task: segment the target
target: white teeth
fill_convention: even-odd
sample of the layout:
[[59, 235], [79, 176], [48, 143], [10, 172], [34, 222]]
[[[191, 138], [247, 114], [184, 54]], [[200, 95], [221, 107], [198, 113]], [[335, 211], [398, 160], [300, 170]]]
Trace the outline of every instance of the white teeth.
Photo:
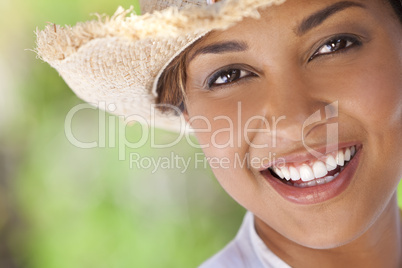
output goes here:
[[356, 151], [355, 146], [352, 146], [350, 150], [351, 150], [351, 156], [354, 156]]
[[316, 186], [317, 185], [316, 181], [312, 180], [314, 181], [311, 181], [307, 182], [307, 186], [309, 187]]
[[281, 167], [281, 171], [285, 178], [285, 179], [289, 181], [291, 178], [289, 170], [287, 167], [283, 167], [282, 169]]
[[276, 174], [282, 179], [285, 177], [282, 172], [281, 172], [279, 168], [274, 167], [273, 169]]
[[335, 177], [336, 176], [328, 176], [326, 177], [325, 178], [325, 182], [328, 183], [332, 181]]
[[333, 180], [340, 174], [338, 173], [333, 176], [328, 176], [324, 178], [307, 182], [296, 184], [293, 185], [289, 182], [288, 184], [299, 188], [303, 188], [310, 187], [318, 185], [320, 185], [331, 182]]
[[300, 179], [300, 175], [296, 168], [292, 167], [289, 167], [290, 175], [291, 179], [294, 181], [296, 181]]
[[302, 181], [306, 182], [311, 181], [315, 179], [313, 171], [308, 165], [303, 165], [300, 169], [300, 176]]
[[349, 161], [351, 158], [351, 151], [348, 147], [345, 151], [344, 155], [344, 159], [345, 161]]
[[[356, 146], [351, 146], [351, 147], [344, 149], [339, 150], [336, 152], [328, 154], [325, 159], [315, 161], [306, 162], [295, 165], [295, 164], [285, 166], [280, 168], [273, 166], [270, 169], [280, 178], [284, 180], [288, 181], [287, 184], [297, 187], [310, 187], [327, 183], [335, 179], [339, 174], [345, 167], [345, 162], [349, 162], [356, 152]], [[332, 176], [326, 176], [329, 172], [334, 170], [339, 167], [339, 172]], [[298, 183], [291, 183], [294, 182], [299, 181]], [[300, 183], [300, 178], [303, 181]]]
[[337, 165], [337, 163], [335, 159], [332, 155], [329, 155], [326, 160], [326, 167], [328, 171], [331, 171], [336, 169]]
[[328, 174], [328, 171], [326, 165], [322, 162], [320, 161], [316, 161], [313, 166], [313, 170], [315, 178], [319, 178], [323, 177]]
[[336, 157], [336, 161], [339, 166], [344, 166], [345, 159], [344, 158], [344, 154], [342, 150], [339, 150], [337, 153]]

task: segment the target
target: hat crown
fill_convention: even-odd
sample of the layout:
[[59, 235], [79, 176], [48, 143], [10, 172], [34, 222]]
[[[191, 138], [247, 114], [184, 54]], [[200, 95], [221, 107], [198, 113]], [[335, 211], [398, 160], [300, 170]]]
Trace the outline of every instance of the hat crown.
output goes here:
[[181, 9], [187, 6], [192, 6], [196, 5], [199, 6], [206, 5], [207, 1], [208, 0], [140, 0], [141, 14], [150, 13], [154, 11], [159, 11], [167, 8], [173, 6], [177, 7]]

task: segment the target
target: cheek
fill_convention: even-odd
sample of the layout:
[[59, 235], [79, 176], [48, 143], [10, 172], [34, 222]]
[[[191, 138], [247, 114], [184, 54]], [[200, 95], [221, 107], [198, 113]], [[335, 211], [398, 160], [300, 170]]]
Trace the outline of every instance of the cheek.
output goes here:
[[[372, 131], [377, 132], [383, 132], [384, 129], [396, 127], [400, 129], [402, 125], [402, 90], [401, 65], [385, 65], [374, 65], [364, 70], [359, 70], [349, 81], [349, 86], [355, 93], [345, 101], [349, 107], [350, 113], [359, 114], [361, 121], [369, 125]], [[348, 98], [347, 93], [344, 98]], [[359, 78], [354, 79], [355, 76]]]
[[[258, 183], [256, 180], [252, 180], [253, 176], [252, 171], [247, 167], [250, 165], [256, 165], [261, 164], [252, 162], [249, 153], [249, 146], [244, 134], [244, 128], [246, 123], [252, 114], [257, 114], [257, 109], [245, 109], [245, 107], [253, 107], [250, 103], [256, 102], [251, 98], [244, 97], [244, 94], [232, 94], [228, 97], [214, 99], [193, 94], [189, 96], [188, 102], [189, 120], [193, 118], [204, 118], [201, 120], [194, 120], [191, 124], [195, 135], [200, 145], [203, 146], [203, 151], [215, 176], [224, 189], [237, 201], [243, 205], [245, 205], [244, 197], [253, 195]], [[258, 128], [258, 119], [249, 124], [249, 128]]]
[[262, 120], [262, 108], [255, 104], [259, 102], [257, 94], [251, 95], [245, 91], [238, 90], [230, 93], [226, 93], [221, 96], [217, 94], [207, 94], [201, 93], [188, 95], [188, 119], [200, 144], [204, 145], [204, 151], [207, 156], [232, 157], [237, 153], [241, 156], [246, 154], [248, 146], [253, 137], [253, 131], [247, 132], [245, 128], [253, 130], [260, 127]]
[[[400, 179], [402, 172], [402, 167], [399, 162], [402, 157], [401, 149], [402, 145], [402, 57], [401, 51], [387, 47], [379, 47], [375, 48], [375, 52], [360, 60], [358, 64], [336, 69], [330, 69], [333, 74], [325, 73], [326, 80], [319, 80], [321, 88], [327, 88], [321, 94], [316, 90], [316, 95], [323, 94], [339, 101], [339, 121], [341, 126], [353, 129], [356, 138], [361, 140], [369, 153], [367, 161], [363, 161], [367, 170], [377, 167], [371, 174], [378, 172], [377, 176], [382, 177], [380, 170], [389, 172], [387, 177]], [[395, 184], [394, 180], [388, 182]]]
[[337, 94], [333, 97], [339, 100], [339, 121], [341, 125], [354, 129], [358, 136], [362, 141], [366, 152], [359, 172], [361, 180], [365, 182], [360, 185], [362, 190], [359, 195], [365, 196], [359, 199], [373, 201], [373, 206], [383, 203], [385, 198], [390, 196], [394, 191], [402, 175], [402, 167], [400, 163], [402, 142], [402, 69], [401, 52], [387, 48], [377, 48], [378, 53], [373, 53], [363, 60], [358, 66], [348, 67], [336, 78], [336, 82], [341, 87], [331, 86], [331, 91]]
[[233, 147], [236, 139], [234, 135], [234, 129], [236, 129], [236, 114], [235, 106], [232, 107], [223, 105], [217, 101], [196, 95], [191, 95], [188, 99], [188, 106], [189, 116], [188, 121], [194, 131], [194, 134], [207, 157], [223, 157], [228, 154], [226, 151], [228, 147]]
[[[367, 62], [367, 67], [356, 72], [349, 80], [349, 91], [355, 93], [347, 99], [348, 95], [345, 92], [344, 105], [344, 117], [351, 117], [356, 120], [351, 121], [363, 129], [366, 134], [364, 140], [371, 155], [367, 160], [365, 167], [368, 169], [375, 166], [376, 167], [371, 174], [377, 173], [377, 177], [390, 178], [384, 182], [382, 186], [390, 189], [394, 189], [402, 174], [402, 167], [399, 162], [402, 157], [401, 149], [402, 143], [402, 80], [401, 71], [402, 69], [400, 61], [385, 56], [382, 58], [378, 58], [373, 62]], [[366, 176], [371, 176], [368, 172]]]
[[[317, 90], [313, 91], [315, 95], [325, 99], [329, 98], [333, 101], [339, 101], [339, 105], [340, 119], [354, 120], [355, 125], [363, 128], [368, 133], [377, 135], [388, 131], [402, 131], [402, 54], [400, 50], [390, 43], [384, 41], [362, 52], [359, 57], [352, 62], [332, 67], [327, 65], [324, 71], [320, 71], [314, 75], [322, 78], [310, 79], [316, 82], [311, 86]], [[367, 50], [375, 52], [368, 53]]]

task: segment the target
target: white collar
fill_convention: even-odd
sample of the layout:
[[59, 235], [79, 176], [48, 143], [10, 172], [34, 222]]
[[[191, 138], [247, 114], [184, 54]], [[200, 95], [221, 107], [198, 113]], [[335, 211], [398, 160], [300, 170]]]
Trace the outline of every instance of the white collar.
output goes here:
[[243, 227], [248, 229], [247, 233], [248, 233], [252, 246], [257, 256], [263, 265], [268, 268], [289, 268], [291, 267], [287, 264], [277, 256], [269, 249], [258, 235], [255, 229], [254, 220], [254, 216], [251, 212], [247, 212], [244, 221], [245, 223]]

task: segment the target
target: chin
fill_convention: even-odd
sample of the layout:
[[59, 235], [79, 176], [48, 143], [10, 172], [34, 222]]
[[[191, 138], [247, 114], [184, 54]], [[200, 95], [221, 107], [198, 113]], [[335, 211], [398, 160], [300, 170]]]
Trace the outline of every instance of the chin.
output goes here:
[[295, 243], [304, 247], [313, 249], [322, 250], [326, 250], [338, 248], [346, 245], [351, 243], [356, 240], [364, 234], [369, 228], [369, 225], [368, 227], [358, 230], [350, 230], [350, 229], [343, 231], [340, 230], [334, 231], [329, 230], [325, 232], [320, 232], [312, 234], [306, 234], [296, 239], [292, 239], [291, 237], [286, 237], [291, 240]]

